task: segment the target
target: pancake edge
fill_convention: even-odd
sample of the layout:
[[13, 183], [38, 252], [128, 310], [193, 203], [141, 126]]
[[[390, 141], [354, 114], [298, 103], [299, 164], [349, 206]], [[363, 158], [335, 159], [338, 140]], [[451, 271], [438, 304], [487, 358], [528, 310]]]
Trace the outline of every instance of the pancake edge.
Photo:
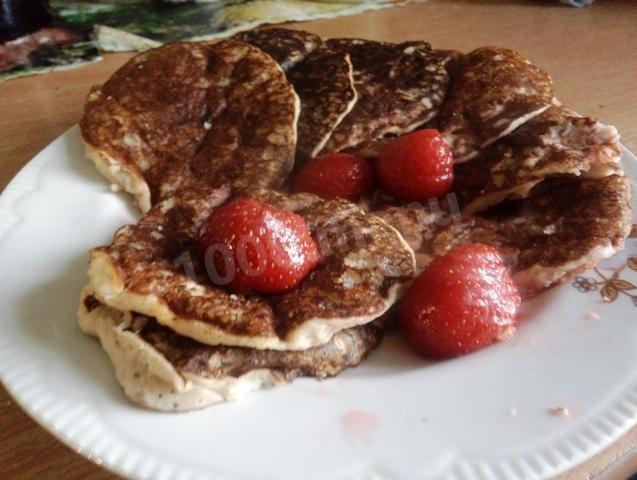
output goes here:
[[[479, 155], [482, 150], [500, 139], [505, 137], [527, 122], [541, 114], [553, 105], [554, 105], [554, 100], [539, 108], [522, 115], [511, 121], [507, 127], [497, 134], [478, 145], [471, 151], [464, 155], [454, 157], [454, 162], [457, 164], [463, 163], [472, 159]], [[448, 144], [452, 146], [454, 137], [462, 137], [462, 135], [458, 135], [454, 132], [447, 133], [443, 133]]]
[[513, 280], [525, 300], [531, 298], [541, 293], [545, 290], [564, 282], [576, 275], [594, 267], [602, 261], [611, 257], [615, 254], [624, 249], [623, 244], [616, 247], [613, 246], [610, 240], [606, 239], [605, 245], [599, 245], [590, 250], [586, 255], [556, 267], [548, 267], [540, 265], [534, 265], [526, 269], [517, 272], [512, 275]]
[[323, 345], [329, 342], [335, 333], [344, 330], [369, 323], [386, 313], [397, 300], [404, 284], [397, 282], [388, 289], [382, 307], [366, 315], [353, 316], [340, 319], [316, 317], [307, 320], [292, 330], [283, 338], [276, 336], [259, 337], [231, 334], [216, 326], [200, 320], [176, 316], [162, 299], [155, 295], [144, 295], [126, 291], [123, 281], [117, 274], [117, 268], [104, 252], [92, 252], [89, 270], [89, 286], [96, 298], [105, 305], [120, 311], [133, 311], [155, 318], [157, 322], [179, 334], [208, 345], [222, 345], [284, 351], [289, 350], [305, 350]]
[[100, 174], [112, 183], [120, 187], [126, 192], [132, 196], [136, 204], [142, 213], [148, 212], [152, 206], [150, 189], [144, 178], [138, 170], [128, 165], [127, 162], [121, 161], [109, 154], [104, 150], [96, 147], [83, 139], [85, 151], [85, 156], [93, 163]]
[[349, 68], [349, 82], [351, 91], [353, 91], [354, 95], [352, 99], [348, 103], [343, 111], [338, 117], [330, 129], [314, 147], [311, 152], [309, 152], [311, 158], [315, 157], [319, 155], [331, 137], [334, 131], [342, 122], [345, 118], [354, 108], [359, 98], [358, 92], [355, 87], [353, 73], [353, 66], [349, 54], [346, 54], [345, 58]]
[[270, 369], [255, 369], [238, 377], [226, 376], [216, 379], [209, 379], [190, 374], [182, 374], [158, 351], [133, 332], [125, 331], [122, 327], [126, 315], [112, 308], [102, 305], [89, 312], [84, 303], [84, 299], [91, 294], [89, 288], [84, 288], [78, 314], [79, 324], [82, 331], [99, 339], [102, 347], [109, 356], [115, 370], [116, 379], [120, 384], [126, 397], [135, 403], [149, 409], [167, 412], [184, 412], [206, 408], [214, 404], [236, 399], [246, 393], [275, 386], [287, 382], [273, 374]]

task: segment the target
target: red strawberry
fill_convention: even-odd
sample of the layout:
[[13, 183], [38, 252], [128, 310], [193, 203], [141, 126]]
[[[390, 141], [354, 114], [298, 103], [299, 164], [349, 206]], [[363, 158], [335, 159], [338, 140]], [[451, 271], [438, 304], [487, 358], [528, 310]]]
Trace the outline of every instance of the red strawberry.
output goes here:
[[308, 192], [313, 193], [323, 198], [328, 199], [339, 197], [352, 201], [357, 201], [363, 194], [371, 192], [373, 185], [373, 172], [367, 161], [356, 155], [345, 153], [334, 153], [312, 159], [298, 173], [293, 184], [293, 190], [297, 192]]
[[316, 265], [320, 258], [319, 251], [303, 218], [292, 212], [280, 209], [260, 200], [250, 199], [238, 199], [214, 210], [203, 225], [198, 238], [198, 248], [205, 261], [207, 272], [213, 283], [226, 286], [231, 290], [239, 292], [279, 293], [295, 287]]
[[423, 356], [433, 358], [449, 358], [469, 353], [487, 346], [511, 335], [514, 331], [521, 298], [496, 248], [479, 244], [472, 244], [459, 247], [432, 261], [415, 281], [403, 299], [398, 313], [402, 330], [408, 343]]
[[420, 201], [440, 196], [449, 191], [453, 183], [453, 161], [451, 151], [443, 136], [435, 129], [426, 129], [402, 136], [397, 138], [384, 147], [379, 155], [377, 163], [377, 171], [380, 182], [386, 191], [392, 195], [403, 200]]

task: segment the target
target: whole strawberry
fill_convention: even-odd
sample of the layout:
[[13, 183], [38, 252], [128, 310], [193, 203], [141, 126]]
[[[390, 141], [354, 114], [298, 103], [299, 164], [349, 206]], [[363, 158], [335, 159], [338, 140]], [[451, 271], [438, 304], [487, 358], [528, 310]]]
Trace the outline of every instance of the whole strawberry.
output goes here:
[[517, 289], [497, 250], [489, 245], [472, 244], [459, 247], [432, 261], [414, 282], [402, 300], [399, 310], [399, 320], [405, 339], [417, 351], [427, 358], [448, 358], [466, 354], [490, 345], [513, 334], [521, 299]]
[[363, 195], [371, 192], [373, 185], [373, 171], [367, 161], [356, 155], [345, 153], [334, 153], [312, 159], [298, 173], [293, 184], [293, 190], [297, 192], [310, 192], [326, 199], [332, 199], [338, 197], [352, 201], [356, 201]]
[[205, 261], [206, 269], [213, 283], [224, 286], [230, 290], [243, 293], [262, 293], [267, 294], [280, 293], [295, 287], [316, 265], [320, 258], [319, 251], [303, 218], [295, 213], [277, 208], [265, 202], [254, 199], [239, 199], [215, 209], [202, 226], [197, 243], [199, 251]]
[[377, 171], [379, 180], [383, 188], [394, 197], [405, 200], [414, 201], [421, 201], [429, 198], [441, 196], [449, 191], [453, 183], [453, 161], [451, 151], [443, 136], [435, 129], [426, 129], [399, 137], [387, 144], [380, 152], [377, 162]]

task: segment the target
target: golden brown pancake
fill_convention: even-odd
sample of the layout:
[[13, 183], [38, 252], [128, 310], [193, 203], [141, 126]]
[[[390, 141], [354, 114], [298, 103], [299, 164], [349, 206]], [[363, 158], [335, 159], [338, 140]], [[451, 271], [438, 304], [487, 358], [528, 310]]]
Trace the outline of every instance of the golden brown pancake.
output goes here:
[[249, 43], [261, 49], [275, 59], [286, 73], [301, 101], [301, 112], [298, 124], [298, 140], [297, 147], [298, 159], [303, 160], [317, 156], [336, 127], [352, 109], [357, 99], [350, 56], [347, 52], [330, 48], [325, 45], [320, 37], [308, 32], [276, 28], [261, 30], [254, 30], [237, 34], [233, 38]]
[[474, 157], [482, 149], [508, 134], [535, 116], [543, 112], [551, 105], [553, 97], [552, 82], [548, 74], [532, 64], [520, 54], [509, 49], [494, 47], [481, 47], [460, 58], [452, 63], [452, 79], [448, 97], [436, 121], [439, 129], [447, 139], [457, 162], [462, 162]]
[[296, 126], [299, 110], [298, 98], [278, 64], [269, 56], [257, 48], [242, 42], [228, 40], [217, 43], [201, 42], [176, 42], [139, 54], [122, 67], [103, 86], [94, 88], [89, 95], [80, 125], [89, 158], [94, 161], [102, 174], [134, 195], [142, 211], [171, 193], [190, 177], [199, 178], [214, 187], [227, 183], [238, 185], [280, 186], [292, 168], [296, 141]]
[[133, 401], [147, 408], [166, 411], [185, 411], [202, 408], [221, 401], [230, 400], [250, 391], [274, 386], [291, 381], [300, 376], [324, 378], [336, 375], [346, 368], [358, 365], [383, 337], [383, 324], [377, 322], [337, 332], [327, 344], [307, 350], [287, 352], [236, 347], [205, 345], [177, 334], [148, 317], [128, 312], [120, 312], [104, 305], [86, 291], [83, 295], [79, 310], [80, 326], [86, 333], [98, 337], [114, 365], [117, 378], [127, 396]]
[[202, 224], [214, 208], [224, 203], [229, 197], [229, 191], [211, 189], [200, 185], [199, 191], [192, 188], [177, 192], [156, 205], [135, 225], [124, 226], [117, 232], [111, 246], [92, 249], [89, 271], [89, 288], [100, 302], [121, 312], [132, 311], [151, 317], [180, 334], [211, 345], [220, 344], [279, 350], [303, 350], [327, 343], [336, 332], [370, 322], [385, 313], [396, 300], [400, 287], [414, 275], [415, 264], [413, 253], [398, 232], [376, 216], [367, 214], [354, 204], [341, 200], [326, 201], [309, 194], [286, 195], [263, 189], [251, 189], [238, 195], [265, 200], [280, 208], [294, 211], [304, 218], [321, 252], [321, 262], [297, 287], [285, 293], [267, 296], [234, 294], [213, 284], [198, 263], [196, 253], [190, 254], [194, 264], [194, 273], [188, 270], [189, 252], [194, 252], [194, 242]]
[[446, 94], [448, 79], [444, 59], [433, 52], [429, 44], [422, 42], [407, 42], [400, 44], [395, 44], [356, 39], [330, 39], [325, 42], [331, 48], [348, 53], [352, 62], [354, 75], [354, 86], [358, 95], [358, 99], [352, 110], [335, 129], [324, 148], [322, 153], [338, 151], [355, 148], [388, 135], [400, 135], [414, 130], [433, 118], [438, 112]]
[[305, 56], [304, 60], [290, 70], [287, 74], [301, 100], [301, 112], [298, 124], [298, 139], [297, 150], [303, 158], [314, 157], [322, 150], [334, 130], [354, 107], [357, 100], [357, 95], [354, 85], [352, 65], [349, 56], [346, 52], [331, 49], [327, 47], [323, 47]]
[[399, 230], [415, 252], [419, 271], [423, 269], [431, 260], [458, 246], [471, 243], [481, 243], [497, 247], [509, 263], [516, 283], [525, 297], [530, 297], [556, 283], [562, 282], [574, 274], [590, 268], [622, 249], [631, 228], [631, 198], [630, 183], [624, 176], [611, 175], [600, 179], [585, 179], [573, 176], [549, 179], [536, 186], [526, 199], [498, 206], [498, 210], [483, 217], [431, 213], [423, 207], [389, 207], [375, 213]]
[[307, 55], [316, 50], [323, 45], [322, 39], [318, 36], [311, 33], [299, 30], [293, 30], [281, 28], [270, 28], [266, 29], [252, 30], [239, 33], [233, 36], [233, 39], [245, 42], [255, 46], [262, 50], [276, 60], [280, 65], [282, 69], [286, 72], [304, 60]]
[[580, 175], [597, 178], [620, 172], [621, 148], [617, 131], [614, 127], [604, 125], [592, 118], [579, 116], [561, 106], [554, 106], [530, 120], [516, 130], [480, 152], [478, 156], [467, 162], [456, 165], [453, 191], [458, 195], [460, 205], [464, 213], [469, 214], [480, 211], [509, 198], [524, 198], [536, 184], [548, 177], [566, 174]]

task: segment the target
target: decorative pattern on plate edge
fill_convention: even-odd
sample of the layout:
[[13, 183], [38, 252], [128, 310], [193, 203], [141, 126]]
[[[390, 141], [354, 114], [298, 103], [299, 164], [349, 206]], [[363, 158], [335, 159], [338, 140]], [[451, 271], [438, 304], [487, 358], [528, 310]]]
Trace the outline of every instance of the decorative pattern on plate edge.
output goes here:
[[[596, 274], [597, 278], [581, 276], [574, 277], [573, 285], [578, 291], [582, 292], [599, 291], [603, 301], [607, 303], [614, 302], [621, 294], [630, 298], [634, 306], [637, 306], [637, 286], [624, 278], [620, 278], [620, 274], [627, 268], [637, 272], [637, 257], [628, 257], [623, 265], [616, 268], [610, 269], [611, 275], [602, 273], [599, 268], [595, 267], [592, 271]], [[637, 238], [637, 224], [633, 224], [631, 232], [628, 238], [633, 239]]]

